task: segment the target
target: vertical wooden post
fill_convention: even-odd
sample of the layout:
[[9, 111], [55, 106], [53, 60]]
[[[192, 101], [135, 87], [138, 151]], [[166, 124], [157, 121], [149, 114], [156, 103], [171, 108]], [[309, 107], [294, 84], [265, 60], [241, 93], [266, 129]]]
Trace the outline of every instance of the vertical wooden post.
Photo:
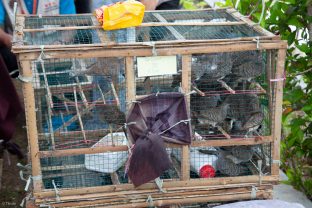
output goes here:
[[264, 94], [268, 97], [269, 103], [268, 108], [269, 106], [269, 111], [268, 111], [270, 123], [269, 122], [270, 134], [271, 136], [273, 133], [274, 126], [273, 125], [273, 119], [274, 121], [273, 112], [274, 106], [272, 102], [273, 102], [273, 98], [272, 97], [273, 93], [272, 88], [272, 83], [270, 80], [275, 77], [272, 76], [274, 68], [273, 65], [274, 59], [273, 54], [273, 50], [267, 50], [266, 53], [266, 78], [267, 86], [266, 94]]
[[183, 145], [182, 148], [181, 159], [182, 157], [181, 162], [181, 180], [186, 181], [190, 179], [190, 167], [189, 150], [189, 146], [187, 145]]
[[277, 63], [276, 68], [275, 79], [278, 79], [275, 85], [276, 87], [274, 91], [275, 103], [275, 108], [274, 117], [273, 142], [273, 153], [272, 158], [273, 156], [272, 169], [272, 175], [279, 175], [280, 152], [281, 127], [282, 113], [283, 89], [283, 81], [282, 79], [284, 75], [285, 63], [286, 53], [286, 49], [279, 49], [277, 55]]
[[[184, 93], [188, 94], [191, 90], [191, 64], [192, 56], [190, 55], [183, 55], [182, 58], [182, 88]], [[183, 145], [182, 149], [181, 162], [181, 180], [189, 180], [190, 178], [190, 167], [189, 150], [189, 146], [187, 145]], [[190, 96], [187, 96], [187, 109], [190, 109]], [[188, 115], [190, 116], [190, 111], [188, 111]]]
[[131, 105], [131, 101], [133, 101], [135, 100], [136, 90], [135, 76], [134, 63], [134, 57], [126, 57], [126, 94], [127, 110], [129, 110], [129, 108]]
[[[126, 107], [127, 111], [129, 111], [131, 104], [131, 102], [135, 100], [136, 96], [136, 85], [135, 78], [134, 61], [134, 57], [126, 57], [125, 64], [126, 86]], [[130, 145], [132, 145], [132, 141], [128, 138], [128, 141]], [[131, 183], [131, 181], [129, 177], [128, 179], [128, 183]]]
[[[36, 120], [35, 99], [33, 87], [31, 82], [23, 82], [23, 92], [24, 96], [25, 110], [27, 129], [27, 134], [29, 141], [29, 146], [32, 166], [32, 170], [33, 184], [34, 192], [41, 192], [42, 186], [42, 177], [41, 172], [39, 152], [38, 137], [37, 127]], [[32, 78], [32, 74], [31, 63], [30, 61], [21, 61], [21, 75], [25, 78]]]

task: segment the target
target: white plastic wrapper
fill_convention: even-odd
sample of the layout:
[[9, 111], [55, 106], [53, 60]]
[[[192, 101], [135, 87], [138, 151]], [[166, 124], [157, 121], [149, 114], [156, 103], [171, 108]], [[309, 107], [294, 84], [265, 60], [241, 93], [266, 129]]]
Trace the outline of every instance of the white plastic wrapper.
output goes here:
[[253, 201], [249, 201], [233, 203], [219, 206], [214, 207], [216, 208], [306, 208], [302, 205], [297, 203], [291, 203], [278, 200], [255, 200]]
[[[96, 171], [104, 173], [112, 173], [116, 171], [121, 167], [124, 165], [127, 160], [128, 156], [128, 152], [126, 151], [122, 151], [118, 152], [111, 152], [92, 154], [86, 154], [85, 157], [85, 163], [86, 169], [94, 171]], [[113, 133], [113, 137], [115, 145], [127, 145], [127, 139], [124, 133], [123, 132], [119, 132], [117, 133]], [[95, 144], [91, 147], [111, 146], [112, 144], [112, 134], [108, 134]]]

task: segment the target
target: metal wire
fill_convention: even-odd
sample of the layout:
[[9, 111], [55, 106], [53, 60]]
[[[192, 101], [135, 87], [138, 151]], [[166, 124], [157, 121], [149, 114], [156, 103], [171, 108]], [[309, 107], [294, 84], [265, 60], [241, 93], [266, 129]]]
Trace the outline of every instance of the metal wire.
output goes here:
[[[128, 138], [124, 130], [126, 121], [127, 107], [134, 101], [126, 99], [126, 92], [133, 89], [126, 89], [125, 57], [100, 58], [44, 59], [44, 61], [40, 62], [34, 60], [32, 64], [33, 78], [32, 82], [35, 94], [36, 116], [40, 151], [65, 150], [114, 146], [128, 146]], [[267, 81], [275, 77], [274, 54], [271, 50], [263, 51], [252, 51], [204, 54], [200, 51], [192, 56], [190, 61], [191, 73], [187, 85], [192, 93], [186, 93], [190, 104], [191, 121], [194, 140], [249, 139], [262, 139], [272, 134], [274, 127], [273, 114], [275, 107], [276, 83]], [[112, 31], [104, 31], [100, 29], [84, 29], [67, 31], [25, 32], [25, 40], [28, 45], [67, 44], [83, 44], [102, 43], [103, 39], [110, 42], [139, 42], [181, 40], [227, 39], [239, 37], [253, 37], [261, 35], [245, 25], [227, 26], [177, 26], [134, 28]], [[101, 186], [128, 182], [125, 172], [125, 164], [128, 157], [128, 150], [119, 152], [89, 153], [63, 157], [45, 157], [40, 160], [43, 180], [45, 189], [73, 188]], [[190, 147], [190, 174], [192, 178], [237, 176], [270, 174], [272, 162], [271, 144], [264, 145], [219, 147]], [[135, 88], [136, 96], [165, 92], [180, 92], [182, 84], [182, 55], [177, 55], [172, 57], [176, 60], [176, 71], [165, 75], [139, 76], [138, 60], [134, 57]], [[181, 12], [147, 13], [144, 22], [160, 22], [164, 20], [168, 22], [189, 21], [199, 22], [220, 21], [237, 21], [224, 11], [200, 11], [196, 12]], [[94, 26], [94, 20], [90, 15], [80, 16], [48, 17], [27, 17], [25, 23], [27, 29], [51, 27], [78, 26]], [[167, 152], [172, 162], [172, 167], [161, 175], [160, 179], [181, 179], [181, 164], [183, 160], [180, 148], [166, 148]], [[258, 164], [258, 160], [262, 161], [261, 174], [253, 164]]]
[[[105, 43], [107, 42], [116, 43], [136, 42], [159, 41], [182, 40], [225, 39], [243, 37], [256, 37], [262, 35], [246, 25], [212, 26], [166, 26], [148, 27], [132, 29], [125, 29], [110, 31], [105, 31], [101, 29], [75, 29], [75, 26], [92, 26], [99, 25], [95, 17], [88, 15], [81, 16], [71, 16], [47, 17], [25, 17], [25, 29], [44, 29], [66, 27], [71, 27], [71, 30], [54, 30], [30, 32], [24, 32], [25, 42], [26, 45], [60, 45]], [[153, 12], [145, 14], [144, 22], [172, 23], [225, 22], [236, 22], [238, 21], [224, 11], [197, 11], [195, 12], [169, 12], [161, 13]]]

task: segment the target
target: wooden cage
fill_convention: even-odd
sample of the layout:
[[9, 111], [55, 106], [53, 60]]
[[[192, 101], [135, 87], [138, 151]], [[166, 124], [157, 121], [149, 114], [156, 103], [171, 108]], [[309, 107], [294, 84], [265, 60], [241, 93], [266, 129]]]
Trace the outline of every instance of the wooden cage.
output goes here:
[[[13, 51], [17, 56], [20, 66], [20, 78], [23, 83], [29, 150], [29, 161], [31, 162], [32, 192], [28, 205], [48, 205], [52, 207], [138, 207], [175, 205], [255, 199], [266, 199], [272, 197], [272, 186], [279, 181], [281, 122], [284, 68], [287, 43], [241, 15], [235, 9], [214, 9], [191, 11], [168, 11], [146, 12], [142, 26], [116, 31], [103, 31], [92, 14], [57, 16], [17, 16], [15, 25]], [[95, 127], [96, 121], [87, 126], [82, 117], [95, 108], [96, 104], [90, 102], [90, 97], [98, 95], [94, 90], [101, 90], [103, 102], [114, 103], [127, 111], [130, 103], [146, 94], [166, 91], [166, 87], [171, 86], [175, 78], [179, 78], [178, 85], [186, 95], [191, 117], [192, 101], [194, 91], [201, 96], [212, 96], [216, 94], [223, 100], [228, 96], [243, 94], [254, 94], [260, 97], [260, 105], [265, 106], [266, 126], [269, 130], [262, 134], [242, 136], [234, 136], [229, 133], [213, 134], [214, 130], [209, 130], [206, 138], [199, 140], [194, 138], [189, 146], [167, 143], [167, 148], [177, 149], [180, 155], [179, 159], [175, 158], [173, 162], [176, 177], [169, 176], [163, 180], [161, 193], [155, 183], [151, 182], [135, 188], [130, 181], [122, 181], [119, 173], [100, 174], [85, 170], [85, 155], [128, 151], [128, 145], [120, 142], [99, 146], [93, 145], [112, 130], [111, 125], [102, 124]], [[192, 177], [190, 149], [195, 148], [241, 146], [249, 146], [259, 145], [266, 148], [267, 166], [265, 175], [261, 165], [244, 164], [244, 168], [251, 165], [248, 169], [248, 174], [206, 178]], [[244, 60], [246, 50], [260, 58], [262, 74], [256, 87], [240, 90], [226, 86], [222, 90], [206, 91], [193, 84], [198, 81], [193, 73], [196, 67], [199, 71], [211, 54], [218, 63], [225, 62], [226, 54], [232, 53], [231, 57], [239, 55], [236, 60]], [[145, 77], [138, 77], [137, 69], [138, 65], [137, 57], [156, 57], [175, 56], [179, 72], [166, 76], [162, 75]], [[107, 79], [100, 79], [95, 85], [96, 75], [103, 73], [109, 73], [110, 83], [109, 91], [102, 93], [107, 87], [98, 87]], [[97, 72], [86, 75], [78, 72], [91, 69]], [[109, 182], [96, 183], [104, 177], [110, 177]], [[125, 74], [121, 82], [120, 74]], [[193, 133], [197, 127], [194, 123]], [[165, 88], [157, 87], [165, 84]], [[73, 79], [71, 73], [76, 73]], [[84, 175], [78, 175], [80, 170]]]

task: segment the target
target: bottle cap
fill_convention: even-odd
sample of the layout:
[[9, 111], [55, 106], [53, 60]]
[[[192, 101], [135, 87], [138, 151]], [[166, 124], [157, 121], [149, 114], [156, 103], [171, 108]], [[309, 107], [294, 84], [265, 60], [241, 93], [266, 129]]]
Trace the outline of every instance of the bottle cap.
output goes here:
[[213, 166], [209, 165], [205, 165], [201, 167], [199, 171], [199, 176], [202, 178], [210, 178], [215, 177], [215, 168], [214, 170]]

